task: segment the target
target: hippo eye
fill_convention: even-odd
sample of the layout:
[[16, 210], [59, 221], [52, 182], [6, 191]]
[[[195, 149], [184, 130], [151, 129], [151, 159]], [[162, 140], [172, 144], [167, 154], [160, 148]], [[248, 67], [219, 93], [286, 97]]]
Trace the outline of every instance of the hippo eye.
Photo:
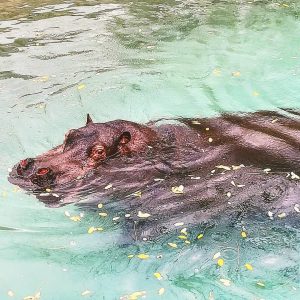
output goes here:
[[95, 144], [90, 150], [88, 156], [95, 161], [103, 160], [106, 159], [107, 155], [106, 151], [106, 147], [105, 146], [100, 144]]

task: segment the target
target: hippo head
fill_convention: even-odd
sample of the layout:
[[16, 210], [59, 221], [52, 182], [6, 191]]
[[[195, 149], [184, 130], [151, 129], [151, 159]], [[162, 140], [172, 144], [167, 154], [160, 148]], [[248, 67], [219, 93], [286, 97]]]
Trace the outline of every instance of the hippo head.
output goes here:
[[44, 192], [49, 189], [54, 190], [61, 190], [75, 182], [77, 186], [79, 180], [96, 171], [101, 175], [101, 168], [105, 169], [105, 165], [110, 164], [132, 157], [137, 156], [148, 151], [156, 143], [157, 137], [156, 132], [149, 127], [128, 121], [119, 120], [103, 123], [94, 123], [89, 115], [87, 115], [87, 121], [85, 126], [78, 129], [71, 129], [65, 136], [64, 143], [47, 152], [34, 158], [25, 158], [15, 165], [9, 175], [9, 181], [14, 184], [28, 191], [39, 193]]

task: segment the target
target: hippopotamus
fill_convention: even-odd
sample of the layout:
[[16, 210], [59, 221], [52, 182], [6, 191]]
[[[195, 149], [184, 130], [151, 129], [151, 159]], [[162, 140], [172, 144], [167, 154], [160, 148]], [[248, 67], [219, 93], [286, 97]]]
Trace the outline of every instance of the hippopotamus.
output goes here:
[[[193, 225], [210, 222], [222, 216], [231, 220], [236, 220], [248, 215], [269, 217], [279, 215], [294, 220], [299, 211], [298, 201], [300, 193], [299, 187], [300, 163], [300, 114], [296, 111], [283, 109], [279, 111], [261, 111], [250, 113], [224, 113], [218, 116], [207, 118], [193, 118], [161, 119], [142, 124], [124, 120], [118, 120], [102, 123], [94, 122], [88, 113], [85, 126], [67, 131], [62, 144], [34, 158], [22, 158], [12, 169], [9, 175], [10, 182], [33, 194], [47, 205], [52, 207], [75, 203], [95, 210], [99, 201], [106, 203], [112, 210], [130, 213], [127, 223], [128, 228], [134, 228], [136, 237], [143, 238], [170, 231], [178, 223]], [[299, 222], [294, 222], [295, 227]]]

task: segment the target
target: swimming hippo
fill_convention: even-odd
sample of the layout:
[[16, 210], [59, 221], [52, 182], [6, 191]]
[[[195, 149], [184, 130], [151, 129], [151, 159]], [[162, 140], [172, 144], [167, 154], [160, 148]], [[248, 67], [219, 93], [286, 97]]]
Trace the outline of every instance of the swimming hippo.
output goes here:
[[176, 120], [157, 120], [144, 125], [122, 120], [117, 120], [104, 123], [94, 123], [88, 114], [85, 126], [78, 129], [71, 129], [66, 135], [62, 144], [47, 152], [34, 158], [24, 158], [14, 166], [9, 176], [9, 181], [31, 193], [49, 206], [60, 206], [75, 202], [95, 209], [100, 200], [114, 210], [130, 213], [128, 226], [134, 227], [137, 237], [153, 236], [171, 229], [175, 223], [196, 224], [210, 221], [222, 215], [234, 219], [251, 214], [295, 216], [299, 213], [299, 201], [300, 147], [300, 122], [298, 112], [289, 110], [279, 112], [263, 111], [245, 114], [226, 114], [210, 118], [180, 118]]

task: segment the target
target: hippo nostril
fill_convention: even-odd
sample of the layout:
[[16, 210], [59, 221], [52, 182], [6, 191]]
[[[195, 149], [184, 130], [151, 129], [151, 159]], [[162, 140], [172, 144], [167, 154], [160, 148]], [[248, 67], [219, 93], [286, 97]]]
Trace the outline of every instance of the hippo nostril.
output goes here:
[[44, 168], [39, 168], [30, 178], [31, 182], [39, 186], [44, 187], [50, 186], [53, 182], [55, 178], [55, 175], [53, 171], [49, 168], [43, 167]]
[[52, 171], [48, 168], [40, 168], [36, 173], [37, 176], [43, 176], [51, 172]]
[[32, 164], [33, 163], [33, 159], [29, 158], [25, 159], [24, 159], [20, 161], [17, 167], [17, 174], [19, 175], [23, 175], [23, 171], [27, 170]]

